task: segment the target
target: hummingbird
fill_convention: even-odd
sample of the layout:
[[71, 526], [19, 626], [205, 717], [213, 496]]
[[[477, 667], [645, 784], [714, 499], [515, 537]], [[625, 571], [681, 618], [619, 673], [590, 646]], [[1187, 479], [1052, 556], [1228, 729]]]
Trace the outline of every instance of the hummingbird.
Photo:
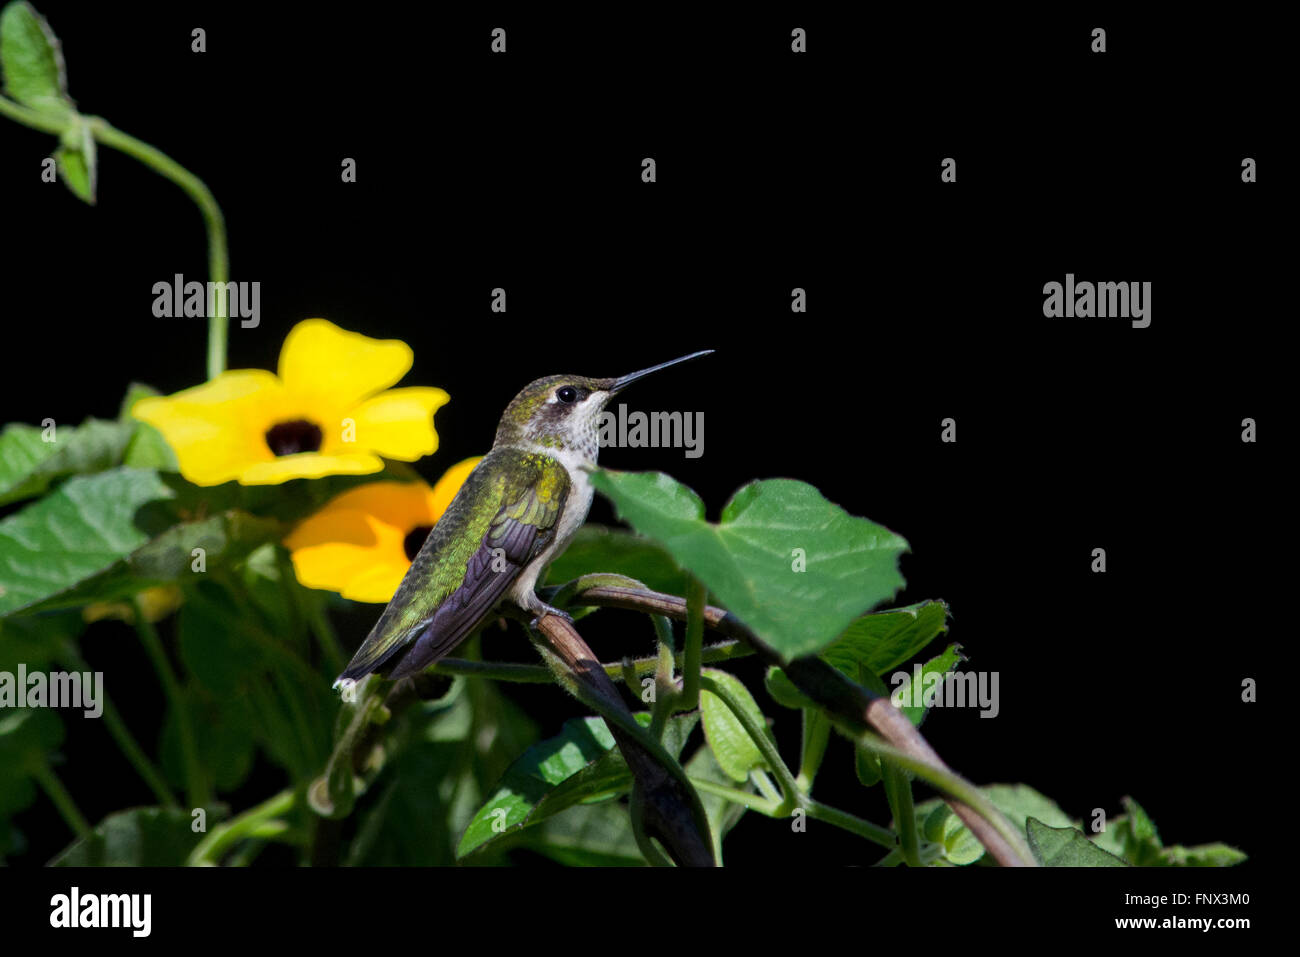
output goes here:
[[447, 654], [471, 634], [504, 602], [511, 602], [538, 621], [546, 615], [571, 616], [543, 602], [535, 593], [536, 581], [549, 563], [564, 550], [587, 516], [595, 493], [588, 477], [599, 455], [598, 422], [609, 400], [637, 380], [669, 367], [713, 352], [706, 349], [617, 378], [601, 379], [570, 375], [554, 375], [535, 380], [518, 393], [502, 415], [492, 449], [472, 471], [428, 535], [387, 607], [334, 686], [345, 688], [374, 671], [394, 680], [414, 675]]

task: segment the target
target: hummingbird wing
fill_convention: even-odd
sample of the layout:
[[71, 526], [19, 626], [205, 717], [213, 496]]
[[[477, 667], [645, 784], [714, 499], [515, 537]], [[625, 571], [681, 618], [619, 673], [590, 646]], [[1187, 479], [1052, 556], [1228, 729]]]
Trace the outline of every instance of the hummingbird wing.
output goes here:
[[339, 680], [355, 680], [377, 670], [395, 679], [416, 673], [449, 652], [477, 628], [507, 592], [520, 573], [553, 539], [570, 485], [565, 467], [547, 456], [510, 448], [494, 449], [469, 476], [427, 538], [386, 609]]

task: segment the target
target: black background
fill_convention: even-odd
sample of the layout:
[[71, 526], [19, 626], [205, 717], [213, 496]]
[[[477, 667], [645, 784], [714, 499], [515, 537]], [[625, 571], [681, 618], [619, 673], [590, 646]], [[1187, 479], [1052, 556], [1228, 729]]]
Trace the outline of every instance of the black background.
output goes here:
[[[1081, 817], [1135, 795], [1173, 844], [1224, 840], [1266, 859], [1264, 712], [1240, 702], [1240, 683], [1279, 666], [1282, 398], [1287, 368], [1282, 253], [1280, 30], [1241, 16], [1142, 22], [1099, 8], [1063, 15], [767, 11], [519, 14], [494, 7], [472, 16], [425, 7], [135, 6], [41, 3], [61, 39], [78, 106], [159, 147], [206, 180], [226, 211], [233, 280], [262, 282], [261, 327], [231, 329], [229, 366], [273, 368], [286, 331], [311, 315], [414, 347], [415, 365], [403, 384], [441, 385], [453, 399], [436, 417], [442, 448], [416, 467], [428, 478], [489, 446], [499, 411], [525, 382], [544, 374], [616, 375], [703, 347], [718, 354], [638, 384], [630, 407], [705, 412], [705, 456], [660, 449], [610, 449], [602, 465], [667, 471], [701, 493], [714, 519], [731, 493], [750, 479], [786, 475], [815, 483], [828, 498], [907, 537], [905, 601], [946, 598], [971, 668], [1001, 673], [1001, 715], [936, 711], [923, 729], [940, 754], [975, 782], [1026, 781]], [[202, 222], [183, 194], [131, 159], [101, 147], [99, 203], [92, 209], [38, 176], [52, 138], [7, 122], [0, 126], [0, 189], [4, 212], [3, 421], [113, 416], [131, 379], [174, 392], [204, 378], [204, 321], [152, 317], [153, 282], [206, 276]], [[870, 864], [876, 852], [828, 828], [792, 836], [778, 823], [748, 814], [726, 844], [729, 865]], [[1070, 272], [1081, 280], [1151, 281], [1153, 324], [1043, 318], [1042, 285]], [[136, 781], [106, 781], [72, 735], [68, 784], [90, 818], [149, 797]], [[128, 723], [161, 713], [160, 694], [136, 645], [108, 624], [91, 662], [141, 676]], [[825, 800], [887, 817], [861, 803], [845, 742], [835, 740], [817, 791]], [[19, 819], [38, 865], [67, 843], [65, 828], [44, 803]], [[578, 707], [554, 688], [517, 693], [547, 731]], [[362, 608], [340, 626], [348, 648], [359, 643], [378, 608]], [[798, 722], [772, 705], [782, 748], [797, 754]], [[586, 635], [602, 656], [623, 654], [619, 626]], [[515, 632], [486, 650], [519, 661], [532, 652]], [[509, 54], [489, 53], [491, 27], [507, 27]], [[1108, 53], [1089, 53], [1091, 27], [1108, 28]], [[791, 27], [808, 29], [808, 54], [790, 54]], [[808, 314], [790, 314], [792, 287], [807, 289]], [[489, 312], [490, 290], [507, 289], [509, 313]], [[1258, 160], [1260, 183], [1240, 182], [1244, 156]], [[940, 183], [939, 162], [957, 158], [958, 183]], [[1243, 417], [1259, 421], [1259, 443], [1240, 442]], [[958, 443], [940, 443], [940, 421], [957, 419]], [[341, 158], [357, 159], [357, 183], [340, 182]], [[193, 27], [206, 28], [208, 53], [189, 51]], [[1089, 571], [1094, 547], [1107, 549], [1107, 574]], [[656, 158], [658, 183], [640, 182], [644, 156]], [[598, 499], [591, 519], [613, 520]]]

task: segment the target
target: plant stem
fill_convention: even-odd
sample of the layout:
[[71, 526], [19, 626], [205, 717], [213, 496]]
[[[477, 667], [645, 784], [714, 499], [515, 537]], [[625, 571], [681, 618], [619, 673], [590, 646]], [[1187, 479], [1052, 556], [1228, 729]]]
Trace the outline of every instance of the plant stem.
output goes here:
[[132, 601], [137, 632], [163, 687], [169, 705], [176, 717], [183, 757], [186, 781], [186, 798], [191, 807], [205, 807], [209, 801], [206, 784], [199, 765], [197, 747], [190, 713], [186, 702], [183, 698], [179, 682], [169, 662], [156, 630], [152, 623], [148, 621], [138, 597], [133, 597]]
[[[101, 117], [86, 117], [91, 130], [97, 141], [129, 155], [180, 187], [197, 205], [204, 221], [208, 247], [208, 278], [210, 282], [224, 284], [229, 281], [227, 238], [223, 214], [211, 192], [201, 180], [158, 149], [117, 129]], [[223, 293], [215, 297], [215, 311], [208, 318], [207, 377], [211, 380], [226, 369], [228, 311]]]
[[699, 691], [701, 683], [702, 645], [704, 625], [703, 617], [707, 594], [706, 588], [698, 579], [690, 577], [687, 587], [687, 623], [685, 641], [685, 661], [683, 671], [682, 701], [678, 704], [682, 710], [692, 711], [699, 706]]
[[[163, 806], [175, 808], [180, 805], [161, 772], [152, 762], [131, 733], [111, 699], [104, 693], [102, 697], [103, 720], [107, 729], [123, 754]], [[70, 641], [62, 650], [62, 656], [75, 671], [88, 672], [90, 668]]]
[[898, 830], [901, 852], [909, 867], [918, 867], [922, 866], [916, 829], [911, 783], [905, 772], [895, 762], [888, 760], [881, 760], [882, 775], [886, 793]]
[[[476, 677], [519, 683], [551, 683], [554, 676], [543, 666], [518, 663], [472, 661], [458, 658], [444, 658], [426, 670], [425, 674]], [[702, 658], [704, 663], [727, 661], [752, 655], [753, 651], [739, 642], [728, 641], [703, 647]], [[632, 667], [637, 676], [655, 673], [659, 665], [659, 657], [632, 658]], [[600, 664], [611, 678], [621, 678], [625, 667], [623, 661]], [[685, 657], [680, 652], [674, 656], [675, 663], [681, 663]]]
[[690, 780], [698, 791], [712, 794], [770, 817], [777, 817], [782, 802], [769, 800], [759, 795], [733, 788], [699, 777], [691, 776]]
[[801, 712], [802, 716], [802, 745], [800, 770], [796, 780], [801, 790], [807, 792], [811, 790], [816, 775], [825, 754], [829, 739], [830, 721], [818, 710], [804, 708]]
[[24, 126], [44, 132], [56, 134], [62, 134], [69, 124], [70, 118], [55, 117], [30, 109], [4, 97], [0, 96], [0, 115], [4, 115]]
[[71, 795], [48, 764], [42, 760], [32, 770], [33, 776], [54, 804], [62, 817], [79, 838], [88, 838], [92, 832], [91, 827], [76, 805]]
[[834, 825], [889, 849], [893, 849], [897, 846], [898, 836], [891, 830], [822, 804], [805, 796], [802, 805], [809, 817]]
[[297, 802], [297, 793], [292, 789], [286, 789], [228, 822], [213, 829], [193, 849], [187, 861], [190, 866], [217, 864], [225, 851], [243, 839], [252, 837], [265, 838], [281, 832], [275, 829], [267, 830], [262, 826], [294, 809]]

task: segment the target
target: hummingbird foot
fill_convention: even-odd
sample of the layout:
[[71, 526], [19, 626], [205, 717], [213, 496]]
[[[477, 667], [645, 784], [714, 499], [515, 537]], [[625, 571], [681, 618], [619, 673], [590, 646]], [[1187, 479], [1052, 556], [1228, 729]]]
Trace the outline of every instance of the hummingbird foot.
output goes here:
[[536, 630], [541, 619], [549, 615], [553, 615], [572, 623], [573, 619], [572, 615], [564, 611], [537, 600], [537, 603], [526, 610], [538, 613], [530, 620], [530, 628]]

